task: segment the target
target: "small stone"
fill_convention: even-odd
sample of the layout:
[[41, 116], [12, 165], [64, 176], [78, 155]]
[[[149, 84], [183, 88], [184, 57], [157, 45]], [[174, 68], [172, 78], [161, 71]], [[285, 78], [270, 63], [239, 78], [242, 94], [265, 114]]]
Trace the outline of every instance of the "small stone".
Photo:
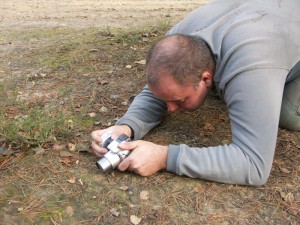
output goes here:
[[114, 94], [109, 97], [112, 99], [117, 99], [118, 97], [119, 96]]
[[108, 109], [106, 107], [102, 106], [100, 109], [100, 112], [108, 112]]

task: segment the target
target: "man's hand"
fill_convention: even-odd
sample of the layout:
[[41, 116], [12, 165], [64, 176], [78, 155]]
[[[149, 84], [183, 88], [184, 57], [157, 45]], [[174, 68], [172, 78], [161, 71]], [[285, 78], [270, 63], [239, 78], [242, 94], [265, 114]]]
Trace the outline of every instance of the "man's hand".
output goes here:
[[128, 157], [126, 158], [119, 164], [118, 169], [121, 171], [127, 170], [132, 171], [142, 176], [148, 176], [152, 175], [158, 171], [166, 168], [168, 150], [168, 146], [164, 146], [155, 144], [151, 142], [144, 141], [138, 140], [140, 141], [124, 142], [118, 145], [119, 148], [125, 150], [132, 150]]
[[98, 157], [102, 157], [106, 152], [107, 154], [107, 149], [102, 147], [101, 145], [102, 141], [103, 141], [101, 136], [106, 132], [111, 131], [112, 131], [112, 136], [110, 137], [114, 140], [115, 139], [122, 134], [125, 134], [130, 137], [132, 134], [131, 128], [129, 126], [125, 125], [119, 125], [115, 126], [112, 126], [106, 129], [98, 130], [93, 131], [91, 134], [92, 139], [92, 143], [91, 146], [94, 152]]

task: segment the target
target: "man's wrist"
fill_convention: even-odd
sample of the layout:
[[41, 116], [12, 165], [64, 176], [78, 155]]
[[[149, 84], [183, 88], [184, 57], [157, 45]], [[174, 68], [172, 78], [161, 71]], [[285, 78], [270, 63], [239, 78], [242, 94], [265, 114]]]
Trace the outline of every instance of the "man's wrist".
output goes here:
[[118, 125], [124, 127], [124, 134], [125, 134], [131, 138], [132, 139], [134, 139], [134, 134], [133, 130], [129, 125], [125, 124], [120, 124], [122, 125]]
[[162, 159], [161, 162], [161, 167], [164, 171], [166, 169], [167, 165], [168, 148], [168, 146], [161, 146], [160, 149], [162, 157], [160, 158]]

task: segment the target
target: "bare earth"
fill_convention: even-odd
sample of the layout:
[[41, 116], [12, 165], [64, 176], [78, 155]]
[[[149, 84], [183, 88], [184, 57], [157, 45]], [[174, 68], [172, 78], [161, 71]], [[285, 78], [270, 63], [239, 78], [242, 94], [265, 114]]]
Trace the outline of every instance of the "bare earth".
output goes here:
[[67, 1], [51, 0], [29, 0], [27, 1], [15, 0], [5, 1], [1, 3], [1, 14], [0, 16], [1, 26], [6, 27], [11, 26], [12, 30], [18, 27], [30, 27], [34, 26], [47, 27], [55, 27], [59, 26], [76, 28], [99, 27], [119, 27], [123, 28], [136, 26], [137, 27], [148, 24], [152, 24], [157, 21], [169, 18], [173, 21], [177, 21], [180, 19], [192, 9], [204, 4], [208, 0], [179, 0], [175, 1], [147, 0], [120, 0], [116, 1], [108, 0], [82, 0], [78, 1], [74, 0]]
[[[129, 172], [112, 171], [104, 175], [94, 166], [97, 159], [90, 151], [90, 131], [110, 126], [123, 115], [134, 96], [141, 90], [145, 83], [143, 61], [151, 45], [173, 25], [193, 9], [206, 3], [206, 0], [117, 0], [9, 0], [0, 3], [0, 172], [0, 224], [6, 225], [23, 224], [51, 224], [55, 225], [96, 224], [220, 224], [224, 225], [235, 224], [300, 224], [300, 191], [299, 166], [300, 133], [279, 129], [277, 146], [272, 171], [267, 184], [257, 187], [222, 184], [175, 175], [162, 171], [150, 177], [141, 177]], [[191, 146], [212, 146], [230, 143], [231, 133], [229, 120], [224, 103], [214, 96], [209, 96], [205, 105], [197, 112], [182, 114], [176, 113], [166, 116], [160, 125], [148, 134], [144, 139], [160, 144], [175, 144], [184, 143]]]

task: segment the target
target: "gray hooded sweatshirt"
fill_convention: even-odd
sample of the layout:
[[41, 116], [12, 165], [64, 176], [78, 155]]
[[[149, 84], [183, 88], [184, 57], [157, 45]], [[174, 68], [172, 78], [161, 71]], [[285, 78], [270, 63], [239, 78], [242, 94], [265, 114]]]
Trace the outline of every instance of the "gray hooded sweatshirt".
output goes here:
[[[220, 96], [225, 102], [228, 109], [232, 134], [232, 140], [231, 144], [207, 147], [190, 147], [184, 144], [168, 146], [167, 171], [186, 176], [226, 183], [253, 185], [260, 185], [265, 183], [270, 173], [276, 144], [282, 97], [285, 83], [296, 77], [289, 76], [289, 72], [300, 59], [300, 0], [284, 0], [280, 1], [274, 0], [220, 0], [212, 2], [193, 11], [171, 29], [166, 35], [179, 33], [198, 36], [205, 40], [210, 48], [216, 60], [216, 69], [214, 77], [214, 82]], [[135, 140], [140, 139], [161, 121], [161, 117], [167, 110], [166, 104], [154, 96], [146, 86], [133, 102], [126, 113], [117, 123], [129, 125], [133, 131]]]

